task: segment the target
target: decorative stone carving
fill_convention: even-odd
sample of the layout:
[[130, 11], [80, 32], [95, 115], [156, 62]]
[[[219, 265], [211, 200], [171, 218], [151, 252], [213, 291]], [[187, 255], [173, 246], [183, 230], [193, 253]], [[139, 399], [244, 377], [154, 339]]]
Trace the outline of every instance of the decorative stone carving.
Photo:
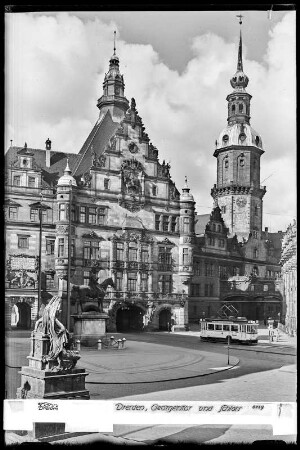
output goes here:
[[165, 239], [157, 243], [159, 244], [170, 245], [175, 246], [175, 244], [167, 238], [165, 238]]
[[129, 143], [128, 148], [130, 152], [134, 154], [138, 152], [139, 150], [138, 146], [133, 142], [133, 141]]
[[57, 225], [56, 228], [56, 232], [57, 236], [59, 234], [68, 234], [69, 232], [69, 226], [67, 225]]
[[243, 197], [238, 197], [236, 201], [237, 206], [240, 208], [244, 208], [247, 203], [247, 199]]
[[102, 241], [105, 240], [104, 238], [100, 236], [93, 230], [88, 233], [84, 233], [82, 236], [82, 237], [87, 238], [94, 239], [98, 239]]

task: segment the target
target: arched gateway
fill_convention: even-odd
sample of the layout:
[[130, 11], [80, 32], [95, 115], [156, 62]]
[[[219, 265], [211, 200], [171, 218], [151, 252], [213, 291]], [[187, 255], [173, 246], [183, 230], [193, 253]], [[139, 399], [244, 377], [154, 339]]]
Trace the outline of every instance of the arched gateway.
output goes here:
[[139, 306], [135, 304], [129, 305], [131, 304], [127, 304], [122, 306], [117, 310], [116, 317], [116, 328], [117, 332], [138, 332], [143, 330], [144, 325], [143, 319], [144, 313], [143, 309]]

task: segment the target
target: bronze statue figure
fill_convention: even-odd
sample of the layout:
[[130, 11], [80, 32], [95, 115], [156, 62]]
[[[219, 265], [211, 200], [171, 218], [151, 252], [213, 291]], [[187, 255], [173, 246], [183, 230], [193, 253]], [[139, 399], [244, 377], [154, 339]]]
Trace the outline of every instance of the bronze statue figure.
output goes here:
[[[97, 278], [96, 270], [92, 270], [90, 276], [89, 285], [78, 285], [70, 284], [70, 297], [73, 304], [76, 303], [77, 305], [77, 314], [88, 311], [103, 312], [103, 300], [105, 296], [108, 285], [109, 286], [115, 287], [112, 277], [105, 280], [99, 285]], [[95, 299], [98, 302], [95, 305]]]

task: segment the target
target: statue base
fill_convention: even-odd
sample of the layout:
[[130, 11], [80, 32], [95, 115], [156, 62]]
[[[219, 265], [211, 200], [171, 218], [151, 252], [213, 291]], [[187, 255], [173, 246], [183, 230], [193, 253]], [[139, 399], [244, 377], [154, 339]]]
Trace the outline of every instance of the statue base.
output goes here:
[[104, 313], [90, 312], [80, 314], [76, 315], [72, 315], [74, 320], [74, 324], [73, 341], [80, 340], [81, 345], [86, 346], [93, 346], [97, 345], [97, 341], [106, 335], [106, 322], [109, 318], [108, 314]]
[[29, 361], [29, 366], [23, 366], [20, 371], [21, 377], [21, 387], [17, 389], [17, 398], [28, 399], [90, 399], [89, 391], [85, 389], [85, 377], [89, 374], [83, 369], [74, 367], [69, 369], [61, 370], [57, 369], [55, 361], [45, 361], [44, 357], [49, 354], [50, 344], [50, 339], [48, 335], [38, 332], [33, 331], [31, 335], [31, 348], [30, 355], [27, 357]]

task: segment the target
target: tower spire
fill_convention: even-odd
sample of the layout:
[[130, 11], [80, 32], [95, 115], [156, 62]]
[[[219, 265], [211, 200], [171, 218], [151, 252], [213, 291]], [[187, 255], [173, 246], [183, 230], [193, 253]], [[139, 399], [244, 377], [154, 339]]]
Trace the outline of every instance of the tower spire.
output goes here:
[[238, 58], [237, 67], [237, 71], [243, 71], [242, 51], [242, 33], [241, 29], [242, 21], [243, 16], [240, 14], [235, 17], [239, 18], [240, 32], [240, 39], [239, 43]]
[[116, 31], [114, 31], [114, 51], [113, 55], [116, 56]]

